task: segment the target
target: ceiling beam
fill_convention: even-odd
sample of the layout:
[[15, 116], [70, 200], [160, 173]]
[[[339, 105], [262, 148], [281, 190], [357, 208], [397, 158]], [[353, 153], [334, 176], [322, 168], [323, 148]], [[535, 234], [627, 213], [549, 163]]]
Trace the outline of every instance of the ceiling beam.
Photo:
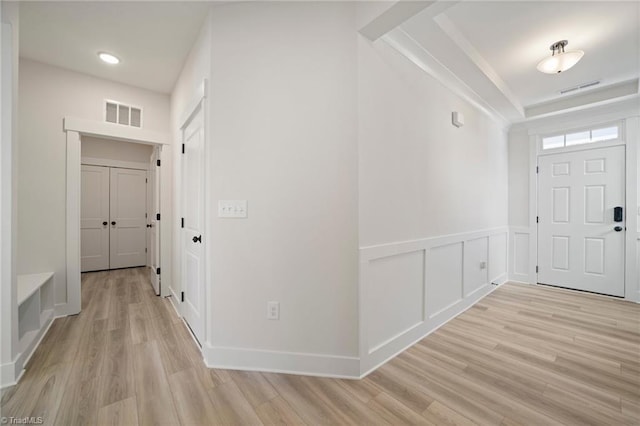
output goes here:
[[389, 7], [389, 3], [373, 3], [373, 6], [363, 6], [366, 7], [376, 7], [375, 11], [371, 10], [364, 11], [361, 9], [360, 13], [369, 15], [366, 21], [360, 29], [360, 33], [371, 41], [375, 41], [417, 14], [422, 12], [427, 13], [432, 17], [437, 16], [445, 10], [458, 2], [456, 1], [448, 1], [436, 0], [434, 1], [397, 1]]

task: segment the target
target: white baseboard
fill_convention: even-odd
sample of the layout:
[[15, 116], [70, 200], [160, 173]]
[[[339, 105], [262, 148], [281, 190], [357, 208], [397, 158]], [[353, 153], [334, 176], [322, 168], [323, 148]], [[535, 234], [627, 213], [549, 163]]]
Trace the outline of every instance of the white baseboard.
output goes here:
[[257, 371], [314, 376], [355, 379], [359, 378], [359, 358], [353, 357], [300, 353], [259, 350], [238, 348], [218, 347], [206, 344], [202, 347], [205, 364], [210, 368]]

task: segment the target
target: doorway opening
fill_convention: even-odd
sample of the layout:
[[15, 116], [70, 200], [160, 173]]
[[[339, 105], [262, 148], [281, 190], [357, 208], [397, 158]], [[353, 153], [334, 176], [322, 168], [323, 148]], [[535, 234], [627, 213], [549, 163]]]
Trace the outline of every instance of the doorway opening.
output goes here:
[[151, 252], [157, 251], [155, 247], [149, 247], [150, 234], [155, 230], [151, 221], [157, 212], [151, 210], [155, 188], [155, 179], [148, 179], [155, 169], [150, 169], [151, 157], [156, 149], [150, 145], [137, 144], [89, 137], [81, 137], [81, 272], [85, 272], [143, 266], [151, 266]]
[[[159, 195], [163, 193], [170, 195], [169, 181], [163, 182], [161, 178], [161, 159], [168, 155], [169, 135], [138, 129], [121, 128], [107, 123], [88, 121], [65, 117], [64, 122], [67, 144], [67, 182], [66, 265], [67, 302], [59, 311], [59, 315], [73, 315], [81, 312], [81, 278], [82, 252], [81, 248], [82, 196], [82, 150], [81, 140], [92, 140], [90, 138], [150, 146], [154, 154], [147, 158], [145, 175], [149, 173], [152, 161], [156, 161], [153, 167], [155, 171], [152, 176], [156, 196], [151, 205], [156, 207], [155, 226], [155, 261], [149, 258], [148, 250], [140, 256], [143, 265], [151, 263], [152, 269], [151, 280], [157, 295], [163, 295], [163, 289], [159, 278], [161, 273], [161, 264], [167, 264], [170, 272], [170, 236], [168, 232], [163, 234], [161, 218], [164, 211], [170, 212], [170, 200], [161, 201]], [[91, 166], [102, 167], [114, 166], [115, 169], [136, 170], [126, 163], [108, 164], [86, 164]], [[153, 237], [147, 234], [148, 225], [147, 218], [142, 222], [144, 236], [143, 249]], [[111, 234], [111, 227], [117, 227], [118, 221], [113, 225], [114, 220], [110, 216], [107, 226]], [[142, 197], [145, 207], [149, 204], [146, 188]], [[104, 219], [98, 223], [103, 228]], [[110, 184], [111, 186], [111, 171], [109, 171]], [[95, 159], [89, 160], [84, 161], [100, 161]], [[146, 176], [147, 182], [150, 176]], [[125, 218], [125, 223], [129, 218]]]

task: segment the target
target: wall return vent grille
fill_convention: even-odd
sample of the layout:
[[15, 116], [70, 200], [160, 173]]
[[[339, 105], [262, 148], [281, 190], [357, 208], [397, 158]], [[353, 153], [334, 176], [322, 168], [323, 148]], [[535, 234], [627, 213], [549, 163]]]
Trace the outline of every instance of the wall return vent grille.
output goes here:
[[142, 126], [142, 109], [139, 107], [127, 105], [117, 101], [105, 100], [105, 121], [111, 123], [141, 128]]

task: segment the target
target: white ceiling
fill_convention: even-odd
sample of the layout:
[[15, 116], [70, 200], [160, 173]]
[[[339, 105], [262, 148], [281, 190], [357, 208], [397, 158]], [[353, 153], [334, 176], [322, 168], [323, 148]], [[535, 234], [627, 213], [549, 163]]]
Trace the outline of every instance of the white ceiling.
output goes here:
[[[517, 121], [539, 113], [570, 108], [581, 102], [592, 102], [614, 96], [623, 97], [638, 84], [618, 85], [616, 90], [607, 91], [610, 85], [639, 78], [640, 70], [640, 2], [632, 1], [491, 1], [436, 1], [389, 34], [402, 35], [400, 44], [413, 43], [431, 63], [460, 80], [476, 100], [509, 121]], [[152, 1], [134, 2], [77, 1], [73, 2], [26, 2], [20, 4], [20, 56], [107, 79], [165, 93], [171, 91], [211, 4], [207, 1], [181, 2]], [[548, 46], [561, 39], [569, 39], [568, 49], [583, 49], [586, 56], [573, 68], [559, 75], [542, 74], [536, 70], [536, 64], [550, 53]], [[98, 50], [116, 54], [123, 61], [117, 66], [104, 65], [97, 57]], [[561, 96], [558, 91], [595, 80], [602, 81], [598, 86]]]
[[[635, 1], [608, 1], [604, 2], [584, 1], [465, 1], [450, 3], [444, 12], [434, 15], [428, 8], [403, 24], [400, 29], [439, 63], [463, 81], [504, 117], [512, 121], [525, 118], [541, 104], [556, 103], [559, 110], [574, 105], [589, 91], [599, 91], [601, 95], [589, 99], [606, 99], [606, 86], [617, 85], [617, 97], [622, 93], [620, 87], [637, 89], [637, 83], [619, 86], [621, 82], [638, 79], [640, 72], [640, 3]], [[568, 50], [577, 49], [585, 51], [583, 59], [573, 68], [560, 74], [550, 75], [537, 71], [536, 64], [551, 53], [549, 46], [557, 40], [569, 40]], [[561, 90], [591, 82], [601, 80], [599, 85], [566, 95], [559, 94]], [[566, 98], [574, 96], [577, 102], [566, 102]], [[545, 112], [555, 109], [544, 107]]]
[[[22, 2], [20, 6], [20, 56], [95, 76], [164, 93], [171, 91], [207, 14], [210, 4], [203, 2], [106, 2], [99, 1], [65, 2], [47, 1], [43, 2]], [[122, 62], [116, 66], [109, 66], [100, 61], [97, 55], [97, 51], [105, 51], [117, 55]]]

